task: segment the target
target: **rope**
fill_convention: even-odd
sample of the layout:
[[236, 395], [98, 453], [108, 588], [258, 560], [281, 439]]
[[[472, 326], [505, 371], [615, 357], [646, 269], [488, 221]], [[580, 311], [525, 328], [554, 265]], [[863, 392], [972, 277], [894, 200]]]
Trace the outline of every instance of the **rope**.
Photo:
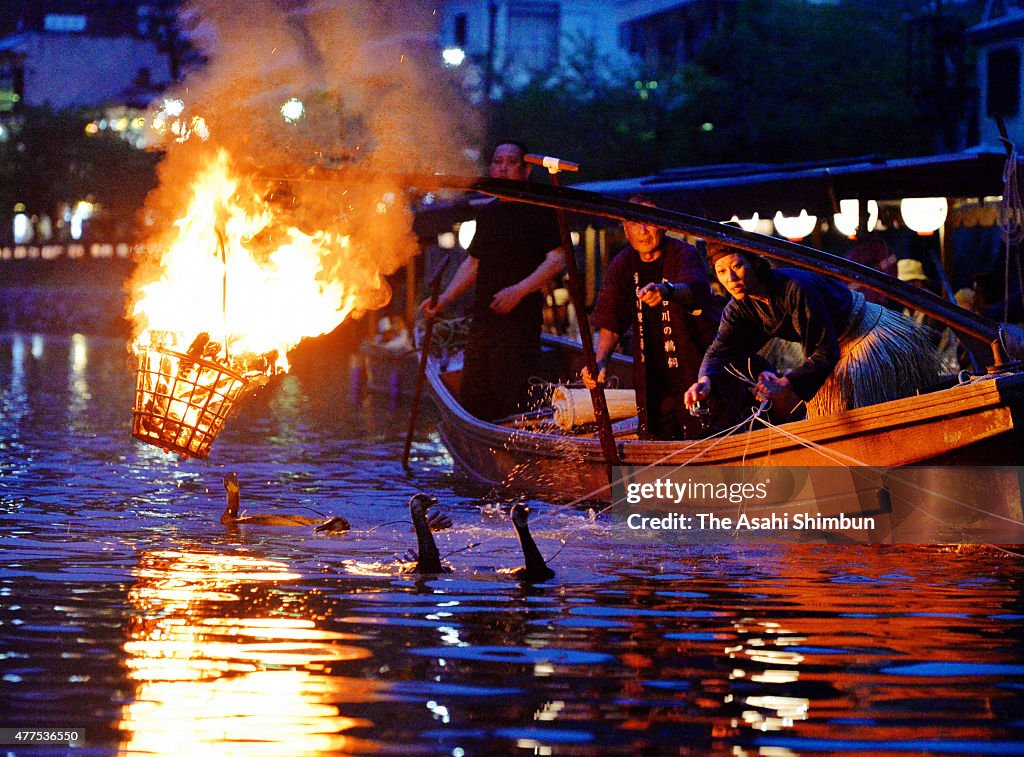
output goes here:
[[[754, 423], [759, 421], [767, 428], [775, 431], [833, 463], [851, 468], [855, 474], [873, 473], [883, 475], [880, 469], [854, 457], [831, 449], [793, 433], [771, 422], [766, 413], [770, 403], [766, 401], [748, 417], [734, 426], [722, 431], [708, 439], [718, 437], [713, 445], [677, 466], [676, 471], [688, 465], [743, 427], [753, 430]], [[937, 497], [947, 502], [982, 515], [1019, 526], [1024, 523], [1013, 518], [996, 514], [949, 496], [928, 489], [911, 481], [901, 480], [904, 485], [919, 492]], [[580, 524], [571, 528], [558, 538], [561, 546], [546, 561], [550, 563], [560, 556], [568, 544], [568, 539], [584, 525]], [[903, 502], [924, 515], [947, 527], [956, 528], [952, 523], [939, 517], [903, 497]], [[640, 470], [646, 470], [661, 464], [706, 438], [696, 441], [678, 451], [674, 452]], [[591, 516], [592, 521], [618, 505], [621, 501], [614, 501]], [[1014, 556], [1024, 557], [1023, 554], [992, 544], [986, 546]], [[607, 488], [603, 487], [572, 502], [568, 506], [582, 502]], [[476, 547], [491, 540], [486, 539], [467, 548]], [[747, 457], [745, 449], [743, 460]]]
[[[759, 419], [767, 428], [777, 431], [791, 440], [821, 455], [826, 459], [848, 467], [855, 473], [863, 475], [857, 468], [862, 468], [872, 473], [883, 475], [882, 469], [870, 465], [849, 455], [832, 450], [792, 433], [763, 417]], [[936, 492], [904, 479], [901, 483], [919, 492], [931, 495], [953, 504], [989, 518], [994, 518], [1017, 526], [1024, 525], [1024, 521], [1019, 521], [1011, 517], [999, 515], [954, 498]], [[938, 517], [904, 498], [903, 502], [924, 515], [947, 527], [956, 528], [953, 524]], [[987, 544], [986, 546], [1002, 551], [1007, 554], [1024, 557], [1024, 554], [1005, 549], [997, 545]]]
[[399, 520], [390, 521], [382, 523], [365, 530], [352, 530], [348, 533], [371, 533], [385, 526], [400, 524], [404, 524], [413, 525], [410, 520], [399, 519]]
[[1004, 168], [1003, 176], [1004, 190], [998, 218], [998, 223], [1003, 240], [1013, 244], [1018, 244], [1024, 240], [1024, 202], [1020, 192], [1018, 176], [1018, 160], [1016, 148], [1012, 147]]
[[[675, 451], [652, 463], [640, 469], [640, 473], [662, 464], [679, 453], [685, 452], [696, 444], [712, 439], [717, 440], [698, 454], [676, 466], [674, 472], [679, 470], [708, 452], [724, 440], [745, 426], [752, 423], [768, 406], [767, 401], [762, 403], [760, 407], [749, 416], [735, 425], [703, 439], [696, 440], [680, 450]], [[568, 537], [581, 528], [583, 524], [579, 524], [563, 534], [559, 540], [562, 546], [548, 559], [549, 563], [559, 556], [567, 545]], [[587, 500], [617, 483], [620, 483], [626, 479], [620, 479], [607, 487], [602, 487], [570, 503], [564, 507], [569, 507]], [[593, 520], [621, 503], [621, 500], [613, 500], [609, 505], [594, 513]]]
[[[1024, 240], [1024, 200], [1021, 195], [1018, 177], [1018, 164], [1016, 148], [1008, 142], [1009, 155], [1004, 168], [1003, 176], [1004, 190], [998, 218], [998, 224], [1005, 247], [1004, 294], [1004, 309], [1003, 322], [1009, 322], [1009, 308], [1011, 261], [1012, 250]], [[1018, 283], [1024, 293], [1024, 274], [1018, 264]]]

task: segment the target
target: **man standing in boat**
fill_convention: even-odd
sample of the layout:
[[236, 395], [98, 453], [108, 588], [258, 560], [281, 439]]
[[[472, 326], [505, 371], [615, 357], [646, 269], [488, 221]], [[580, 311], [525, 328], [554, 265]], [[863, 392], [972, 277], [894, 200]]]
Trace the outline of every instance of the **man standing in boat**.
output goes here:
[[[529, 396], [529, 380], [540, 358], [543, 299], [542, 289], [565, 268], [565, 260], [557, 218], [552, 209], [524, 203], [493, 200], [483, 206], [477, 218], [476, 232], [465, 259], [435, 305], [428, 299], [421, 304], [421, 310], [427, 318], [436, 315], [475, 284], [471, 327], [464, 355], [460, 402], [468, 412], [483, 420], [495, 420], [525, 409]], [[533, 167], [523, 160], [528, 151], [525, 145], [515, 140], [505, 140], [495, 146], [488, 173], [493, 178], [527, 181]]]
[[[592, 318], [592, 324], [598, 331], [597, 358], [598, 382], [604, 382], [606, 364], [622, 334], [632, 327], [634, 382], [637, 392], [639, 431], [641, 438], [668, 439], [695, 438], [702, 430], [700, 421], [686, 411], [682, 394], [695, 380], [705, 350], [711, 343], [717, 330], [721, 309], [719, 299], [712, 294], [707, 273], [696, 247], [665, 236], [664, 229], [642, 223], [624, 222], [623, 227], [629, 244], [609, 264]], [[634, 195], [629, 201], [653, 207], [653, 201], [642, 195]], [[597, 385], [585, 367], [581, 376], [588, 389]]]

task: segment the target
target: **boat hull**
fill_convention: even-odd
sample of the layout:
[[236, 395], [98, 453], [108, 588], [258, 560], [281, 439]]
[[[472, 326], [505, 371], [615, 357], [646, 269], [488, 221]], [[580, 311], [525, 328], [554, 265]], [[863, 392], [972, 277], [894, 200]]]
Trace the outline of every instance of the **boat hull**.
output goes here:
[[[1016, 466], [1024, 459], [1024, 374], [1017, 373], [983, 379], [939, 391], [819, 418], [770, 427], [755, 421], [751, 431], [742, 430], [725, 438], [669, 442], [619, 438], [617, 443], [622, 464], [629, 467], [701, 465], [732, 466], [868, 466], [886, 468], [911, 465]], [[482, 421], [468, 414], [457, 402], [458, 371], [445, 371], [438, 363], [430, 362], [426, 373], [439, 411], [439, 432], [459, 471], [475, 483], [548, 498], [611, 500], [609, 472], [597, 437], [591, 436], [568, 437], [545, 431], [517, 429]], [[572, 358], [564, 358], [562, 365], [572, 365]]]

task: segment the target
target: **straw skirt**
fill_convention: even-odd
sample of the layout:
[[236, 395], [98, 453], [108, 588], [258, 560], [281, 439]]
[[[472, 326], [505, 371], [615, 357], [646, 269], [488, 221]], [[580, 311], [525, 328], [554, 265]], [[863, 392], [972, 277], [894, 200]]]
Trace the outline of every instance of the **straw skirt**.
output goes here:
[[853, 292], [855, 300], [847, 327], [839, 338], [840, 358], [833, 372], [807, 405], [808, 417], [816, 417], [914, 395], [937, 382], [940, 366], [933, 340], [936, 336], [935, 331], [903, 314], [865, 300], [861, 292]]

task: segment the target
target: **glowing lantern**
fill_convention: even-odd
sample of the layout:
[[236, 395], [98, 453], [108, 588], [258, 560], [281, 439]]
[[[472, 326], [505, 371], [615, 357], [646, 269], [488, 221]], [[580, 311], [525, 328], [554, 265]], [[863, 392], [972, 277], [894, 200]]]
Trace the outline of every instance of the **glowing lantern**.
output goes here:
[[859, 224], [859, 202], [854, 199], [840, 200], [840, 212], [833, 215], [833, 221], [836, 229], [849, 238], [853, 240], [856, 236]]
[[458, 230], [458, 239], [460, 246], [464, 249], [468, 249], [475, 235], [476, 229], [476, 221], [471, 219], [461, 223]]
[[[834, 225], [838, 231], [851, 239], [855, 239], [859, 224], [859, 204], [857, 200], [849, 199], [840, 201], [840, 212], [833, 215]], [[867, 203], [868, 219], [866, 227], [868, 232], [873, 231], [877, 225], [878, 217], [878, 202], [870, 199]]]
[[32, 225], [29, 216], [22, 212], [18, 212], [13, 219], [13, 226], [14, 240], [16, 244], [24, 244], [30, 242], [32, 238]]
[[946, 219], [948, 210], [948, 204], [945, 197], [932, 197], [930, 198], [904, 198], [900, 204], [901, 215], [906, 225], [920, 235], [927, 235], [931, 234], [942, 226]]
[[735, 213], [728, 222], [738, 224], [740, 228], [748, 232], [755, 232], [760, 221], [759, 215], [756, 211], [750, 219], [740, 219]]
[[780, 211], [775, 214], [773, 221], [777, 232], [782, 236], [791, 241], [799, 241], [806, 237], [815, 229], [817, 222], [817, 216], [807, 214], [806, 209], [802, 209], [799, 216], [791, 217], [784, 216]]

